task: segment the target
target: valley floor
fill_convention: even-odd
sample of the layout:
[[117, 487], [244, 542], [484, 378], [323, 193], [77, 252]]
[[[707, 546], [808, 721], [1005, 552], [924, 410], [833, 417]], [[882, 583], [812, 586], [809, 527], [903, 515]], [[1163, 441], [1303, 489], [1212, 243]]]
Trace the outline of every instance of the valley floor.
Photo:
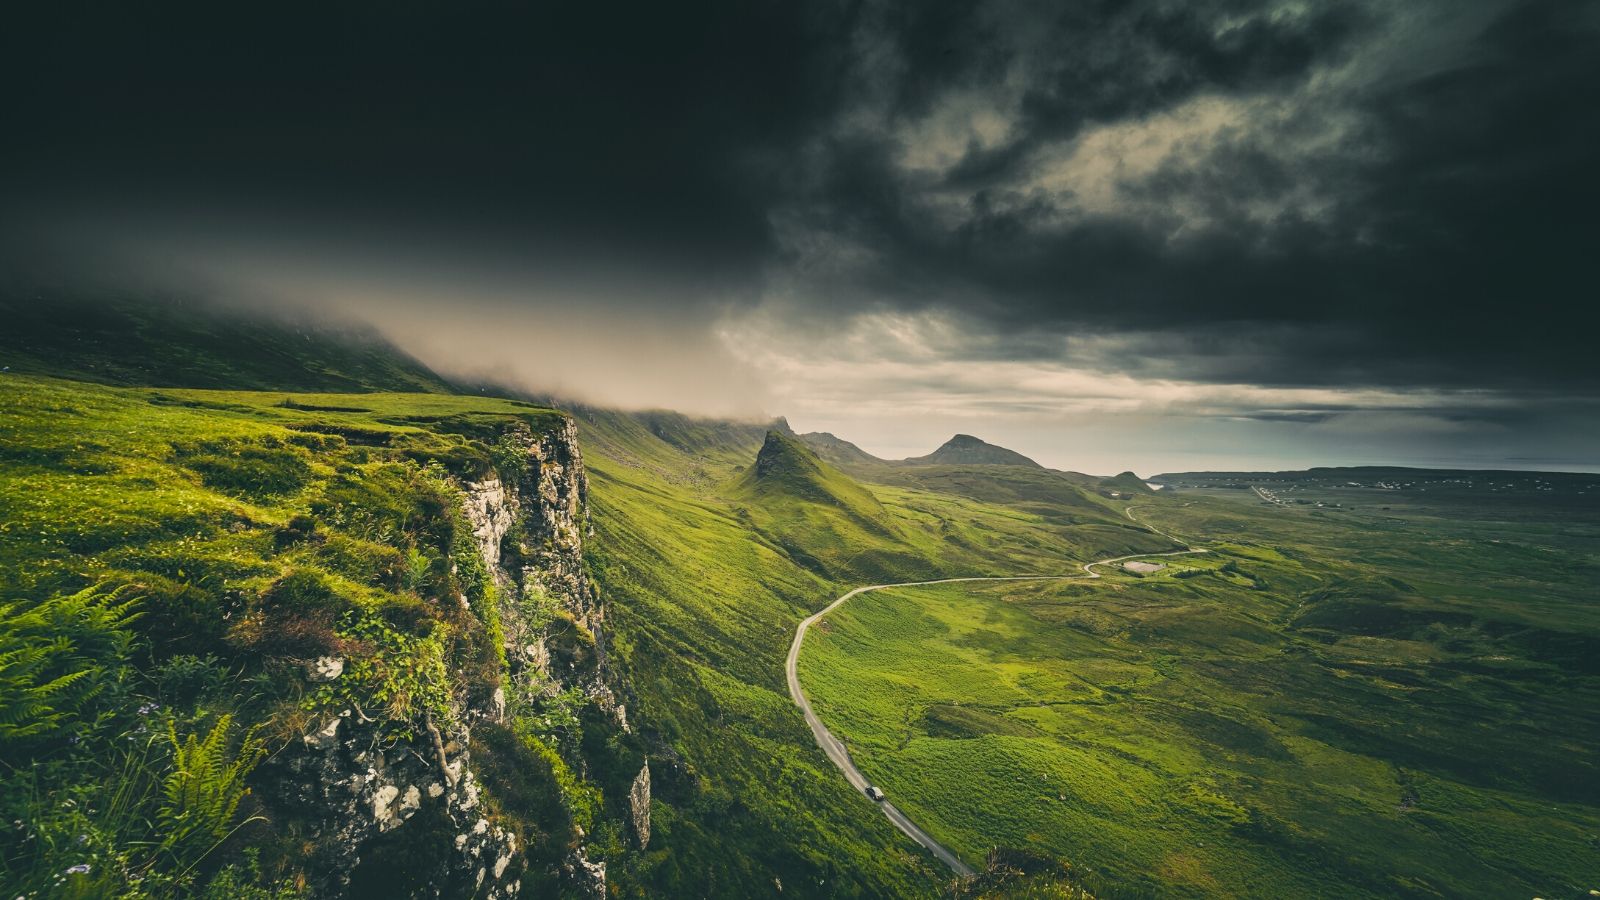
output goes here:
[[1141, 502], [1139, 515], [1214, 549], [1145, 575], [1107, 568], [1105, 580], [916, 586], [870, 593], [834, 611], [808, 640], [798, 670], [822, 720], [849, 746], [856, 766], [934, 837], [974, 864], [998, 846], [1071, 861], [1075, 880], [1106, 896], [1579, 896], [1592, 889], [1600, 843], [1594, 736], [1600, 733], [1600, 680], [1594, 667], [1593, 536], [1564, 523], [1521, 529], [1551, 566], [1527, 567], [1528, 546], [1488, 538], [1490, 523], [1466, 518], [1376, 522], [1362, 517], [1256, 507], [1228, 498], [1182, 495]]

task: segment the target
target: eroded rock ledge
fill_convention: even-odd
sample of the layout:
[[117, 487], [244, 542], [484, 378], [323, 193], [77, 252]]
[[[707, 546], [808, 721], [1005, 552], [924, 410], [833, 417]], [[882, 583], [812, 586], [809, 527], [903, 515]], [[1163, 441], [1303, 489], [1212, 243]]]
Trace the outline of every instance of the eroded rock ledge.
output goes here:
[[[424, 721], [402, 730], [355, 705], [310, 724], [304, 736], [265, 767], [267, 806], [287, 812], [308, 844], [313, 893], [326, 897], [392, 889], [392, 861], [404, 860], [409, 896], [510, 898], [517, 896], [526, 861], [515, 830], [498, 824], [485, 801], [471, 751], [473, 729], [502, 724], [518, 697], [552, 696], [577, 688], [602, 714], [607, 727], [626, 730], [626, 712], [610, 685], [605, 663], [605, 611], [588, 579], [583, 562], [583, 540], [590, 532], [586, 478], [573, 421], [540, 432], [517, 420], [498, 435], [495, 471], [484, 478], [459, 480], [462, 517], [495, 588], [476, 602], [495, 604], [494, 615], [481, 619], [498, 623], [506, 660], [495, 685], [471, 685], [459, 691], [447, 722]], [[557, 869], [569, 892], [605, 896], [605, 864], [589, 860], [579, 827]], [[649, 842], [649, 768], [645, 768], [628, 799], [639, 845]], [[328, 658], [311, 661], [304, 674], [309, 684], [338, 680], [345, 661]], [[464, 595], [432, 600], [472, 605]]]

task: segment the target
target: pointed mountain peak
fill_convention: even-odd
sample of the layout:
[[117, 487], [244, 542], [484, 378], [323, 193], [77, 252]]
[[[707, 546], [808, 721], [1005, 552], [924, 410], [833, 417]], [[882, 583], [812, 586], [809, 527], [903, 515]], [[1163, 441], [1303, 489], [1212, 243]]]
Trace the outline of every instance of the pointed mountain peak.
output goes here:
[[798, 439], [773, 429], [768, 431], [754, 463], [742, 476], [741, 489], [760, 502], [782, 502], [795, 499], [830, 505], [864, 521], [881, 518], [883, 511], [880, 503], [872, 494], [844, 473], [825, 462]]
[[763, 444], [758, 453], [753, 471], [757, 479], [786, 476], [804, 476], [813, 475], [820, 472], [821, 462], [817, 455], [791, 434], [774, 428], [767, 431]]

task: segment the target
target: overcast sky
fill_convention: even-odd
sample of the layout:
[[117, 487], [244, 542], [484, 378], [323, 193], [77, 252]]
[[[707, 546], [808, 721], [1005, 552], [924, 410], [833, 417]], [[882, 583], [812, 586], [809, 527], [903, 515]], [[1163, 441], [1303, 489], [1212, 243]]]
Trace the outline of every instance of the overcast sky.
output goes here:
[[955, 430], [981, 435], [1063, 468], [1102, 472], [1374, 462], [1600, 469], [1600, 323], [1593, 261], [1600, 243], [1600, 3], [1560, 0], [885, 3], [765, 2], [613, 4], [409, 3], [140, 4], [65, 0], [9, 11], [0, 36], [0, 232], [14, 277], [196, 293], [247, 305], [304, 307], [368, 320], [439, 369], [595, 402], [725, 415], [786, 414], [798, 430], [831, 430], [887, 457], [925, 453]]

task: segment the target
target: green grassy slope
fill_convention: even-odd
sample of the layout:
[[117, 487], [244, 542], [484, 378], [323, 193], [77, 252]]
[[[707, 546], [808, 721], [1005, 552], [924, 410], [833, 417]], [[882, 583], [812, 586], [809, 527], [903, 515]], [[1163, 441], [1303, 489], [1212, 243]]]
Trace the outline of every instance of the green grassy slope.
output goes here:
[[1160, 573], [1090, 582], [920, 589], [868, 595], [840, 610], [801, 658], [802, 675], [822, 718], [856, 750], [856, 762], [926, 829], [976, 863], [996, 845], [1066, 858], [1106, 896], [1581, 896], [1591, 889], [1600, 832], [1600, 757], [1590, 736], [1600, 734], [1600, 624], [1591, 605], [1600, 524], [1537, 516], [1541, 498], [1525, 498], [1515, 537], [1486, 519], [1382, 517], [1270, 507], [1191, 495], [1137, 500], [1139, 516], [1214, 547], [1216, 554], [1169, 559]]
[[562, 413], [515, 401], [423, 394], [321, 394], [163, 389], [119, 389], [54, 379], [7, 375], [0, 378], [4, 440], [0, 444], [0, 516], [4, 566], [0, 566], [0, 589], [31, 592], [62, 588], [95, 576], [106, 552], [137, 556], [148, 541], [184, 540], [241, 522], [248, 531], [282, 525], [298, 508], [295, 500], [330, 477], [336, 465], [383, 459], [437, 462], [456, 473], [482, 473], [491, 466], [491, 448], [471, 436], [497, 421], [519, 418], [541, 428], [562, 420]]
[[894, 569], [892, 555], [901, 552], [908, 539], [878, 497], [819, 458], [795, 438], [769, 431], [753, 465], [746, 468], [728, 494], [741, 503], [741, 512], [751, 528], [784, 550], [795, 561], [822, 574], [842, 577], [851, 572], [878, 573]]
[[[759, 463], [768, 425], [582, 408], [580, 432], [590, 473], [594, 534], [587, 542], [593, 574], [611, 609], [613, 661], [632, 690], [628, 705], [638, 731], [652, 742], [656, 832], [647, 854], [610, 854], [612, 884], [621, 895], [755, 896], [783, 889], [803, 895], [918, 896], [946, 875], [845, 785], [818, 750], [782, 686], [782, 657], [796, 622], [849, 586], [878, 579], [1064, 570], [1093, 555], [1170, 546], [1099, 505], [1082, 508], [1095, 530], [1000, 502], [904, 486], [861, 484], [817, 459], [778, 423], [764, 478]], [[405, 531], [408, 504], [431, 502], [438, 485], [414, 472], [479, 473], [494, 465], [494, 448], [482, 437], [508, 421], [555, 422], [559, 415], [527, 403], [435, 394], [299, 393], [297, 383], [365, 391], [381, 381], [344, 343], [284, 342], [282, 334], [262, 336], [259, 356], [238, 331], [214, 331], [205, 316], [178, 315], [173, 328], [116, 346], [96, 318], [74, 336], [12, 342], [38, 366], [108, 381], [283, 383], [289, 387], [266, 392], [107, 387], [5, 374], [0, 550], [7, 596], [36, 598], [112, 579], [171, 591], [175, 607], [145, 621], [201, 637], [183, 648], [216, 654], [221, 666], [260, 666], [214, 635], [233, 604], [267, 592], [290, 572], [309, 572], [380, 619], [413, 602], [411, 581], [436, 575], [443, 550]], [[335, 493], [349, 522], [318, 521], [316, 541], [279, 542], [311, 504]], [[274, 718], [282, 697], [194, 700], [262, 721]], [[594, 853], [619, 845], [608, 831], [589, 843]], [[269, 870], [284, 871], [292, 855], [269, 857]], [[590, 816], [611, 813], [609, 795]], [[239, 346], [237, 368], [222, 355]]]
[[720, 897], [772, 894], [776, 877], [790, 893], [850, 896], [927, 895], [946, 874], [888, 824], [871, 804], [849, 790], [814, 744], [783, 683], [782, 661], [797, 622], [850, 586], [885, 579], [1068, 570], [1079, 560], [1114, 551], [1169, 549], [1170, 542], [1126, 523], [1113, 524], [1114, 511], [1096, 507], [1103, 529], [1076, 529], [1026, 511], [950, 494], [855, 482], [782, 433], [771, 436], [764, 478], [758, 460], [769, 439], [753, 434], [739, 451], [710, 437], [722, 430], [714, 423], [680, 423], [710, 450], [685, 454], [681, 437], [669, 443], [639, 416], [580, 409], [580, 434], [590, 472], [596, 534], [591, 543], [595, 576], [613, 603], [614, 653], [638, 695], [631, 712], [640, 730], [670, 749], [656, 769], [661, 829], [649, 852], [618, 875], [620, 890], [654, 897], [686, 892]]
[[1059, 524], [1092, 528], [1141, 529], [1123, 516], [1113, 503], [1074, 479], [1070, 473], [1016, 466], [937, 466], [929, 465], [894, 469], [872, 474], [869, 479], [878, 483], [964, 497], [1023, 510]]
[[[1600, 630], [1592, 608], [1598, 535], [1586, 481], [1526, 478], [1522, 488], [1430, 482], [1425, 493], [1334, 484], [1332, 475], [1278, 491], [1307, 504], [1266, 506], [1239, 484], [1140, 496], [1138, 515], [1219, 553], [1166, 559], [1161, 572], [1086, 583], [889, 592], [860, 597], [811, 631], [801, 671], [820, 713], [906, 811], [976, 865], [997, 845], [1016, 859], [1066, 859], [1101, 895], [1580, 896], [1596, 863]], [[107, 717], [73, 746], [56, 740], [51, 778], [92, 786], [117, 777], [102, 739], [138, 727], [140, 704], [156, 701], [186, 729], [231, 713], [297, 735], [309, 702], [273, 674], [272, 631], [235, 632], [239, 614], [269, 613], [279, 585], [318, 582], [361, 627], [395, 629], [393, 660], [443, 653], [448, 666], [393, 666], [418, 704], [480, 671], [489, 623], [419, 610], [421, 598], [462, 587], [454, 535], [421, 526], [451, 501], [445, 475], [488, 472], [497, 462], [492, 434], [510, 421], [548, 428], [560, 415], [534, 404], [432, 393], [349, 393], [397, 383], [432, 391], [443, 383], [381, 349], [223, 331], [185, 315], [173, 331], [142, 332], [121, 352], [110, 328], [92, 324], [89, 340], [0, 338], [16, 367], [0, 378], [0, 589], [32, 604], [97, 585], [131, 584], [156, 603], [130, 628], [140, 648], [105, 690]], [[1174, 549], [1127, 516], [1100, 480], [1021, 465], [910, 465], [869, 461], [793, 437], [785, 425], [579, 408], [595, 533], [585, 541], [593, 576], [608, 603], [611, 652], [637, 736], [652, 755], [655, 833], [647, 852], [627, 853], [614, 772], [540, 780], [559, 796], [511, 798], [569, 812], [528, 823], [548, 856], [583, 826], [620, 896], [929, 896], [948, 876], [847, 785], [817, 749], [783, 685], [782, 661], [797, 622], [854, 585], [952, 576], [1072, 572], [1083, 559]], [[106, 387], [17, 374], [45, 367], [100, 381], [320, 385], [339, 393]], [[56, 870], [85, 822], [52, 819]], [[293, 846], [263, 835], [269, 872], [290, 872]], [[6, 789], [7, 816], [28, 819], [30, 790]], [[316, 541], [294, 519], [312, 514]]]
[[341, 335], [189, 303], [144, 301], [93, 302], [58, 296], [22, 296], [0, 294], [0, 364], [14, 373], [47, 375], [107, 384], [205, 388], [352, 392], [357, 391], [448, 392], [454, 389], [436, 374], [371, 333], [352, 330]]
[[1135, 496], [1152, 493], [1151, 489], [1144, 480], [1131, 471], [1125, 471], [1113, 477], [1102, 479], [1100, 483], [1102, 487]]
[[[1132, 527], [1102, 494], [1105, 480], [1076, 473], [1046, 469], [1013, 452], [961, 434], [932, 455], [908, 460], [890, 461], [871, 456], [850, 443], [827, 433], [799, 434], [798, 440], [822, 459], [850, 477], [870, 483], [951, 495], [1021, 509], [1061, 524]], [[1139, 481], [1141, 493], [1149, 490]]]
[[746, 469], [738, 484], [737, 493], [763, 501], [789, 499], [800, 502], [831, 506], [866, 523], [881, 519], [884, 513], [882, 506], [870, 492], [825, 462], [795, 437], [771, 429], [767, 432], [753, 464]]
[[[505, 665], [494, 590], [460, 508], [459, 479], [478, 479], [504, 465], [498, 437], [510, 427], [542, 434], [565, 426], [565, 415], [527, 403], [436, 394], [315, 394], [120, 388], [8, 374], [0, 376], [0, 596], [10, 608], [0, 616], [0, 794], [7, 819], [31, 823], [0, 838], [0, 880], [19, 890], [42, 889], [71, 865], [91, 864], [79, 895], [100, 897], [136, 873], [144, 879], [141, 896], [185, 896], [252, 845], [272, 879], [293, 882], [315, 848], [295, 809], [273, 808], [270, 828], [250, 825], [222, 852], [184, 855], [161, 848], [178, 826], [161, 782], [182, 766], [175, 735], [214, 735], [228, 752], [276, 751], [343, 709], [363, 705], [388, 736], [416, 734], [425, 720], [447, 726], [465, 696], [482, 702], [498, 684]], [[529, 890], [546, 891], [578, 830], [619, 833], [623, 793], [607, 792], [567, 766], [580, 755], [582, 702], [546, 697], [513, 700], [511, 757], [532, 756], [544, 768], [514, 793], [495, 793], [503, 779], [486, 784], [494, 818], [526, 839]], [[49, 647], [35, 690], [72, 671], [97, 692], [57, 691], [46, 704], [71, 714], [39, 735], [19, 737], [8, 725], [44, 714], [18, 702], [14, 645]], [[301, 661], [331, 654], [346, 658], [343, 678], [319, 688], [299, 677]], [[87, 612], [49, 613], [43, 624], [23, 625], [16, 612], [78, 609], [60, 597], [99, 597]], [[115, 624], [100, 608], [127, 602], [134, 617]], [[199, 853], [236, 824], [225, 811]], [[496, 750], [486, 746], [476, 753], [486, 771], [496, 770]], [[249, 879], [245, 867], [216, 877]], [[109, 782], [119, 793], [95, 796]], [[253, 799], [242, 810], [264, 811]]]
[[662, 448], [640, 441], [626, 462], [586, 445], [596, 534], [589, 544], [596, 580], [612, 604], [612, 654], [638, 698], [629, 707], [636, 728], [659, 745], [653, 763], [656, 831], [649, 852], [611, 873], [623, 896], [760, 896], [783, 889], [800, 895], [891, 896], [922, 892], [937, 874], [901, 844], [873, 809], [837, 787], [827, 761], [809, 750], [809, 734], [781, 688], [779, 655], [791, 627], [830, 588], [771, 544], [753, 538], [734, 506], [710, 493], [715, 482], [669, 481], [633, 459], [658, 457]]

